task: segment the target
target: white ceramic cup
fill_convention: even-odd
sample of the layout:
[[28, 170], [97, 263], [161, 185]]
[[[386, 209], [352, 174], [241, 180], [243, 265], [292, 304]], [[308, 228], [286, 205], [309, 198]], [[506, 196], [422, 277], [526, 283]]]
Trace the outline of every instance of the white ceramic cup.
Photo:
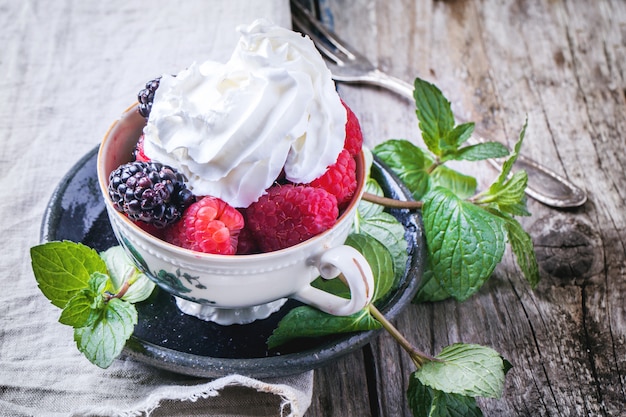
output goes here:
[[[135, 262], [159, 286], [176, 297], [178, 306], [185, 313], [222, 324], [245, 323], [264, 318], [280, 308], [287, 298], [292, 298], [334, 315], [350, 315], [359, 311], [369, 303], [373, 294], [374, 286], [371, 269], [364, 257], [355, 249], [344, 244], [352, 225], [358, 203], [364, 190], [365, 163], [361, 153], [357, 159], [357, 188], [354, 198], [331, 229], [300, 244], [274, 252], [248, 255], [221, 255], [201, 253], [181, 248], [154, 237], [137, 226], [114, 208], [107, 191], [109, 173], [128, 161], [145, 124], [145, 120], [133, 105], [110, 127], [101, 144], [97, 162], [98, 179], [111, 225], [118, 240]], [[312, 287], [311, 282], [320, 276], [328, 280], [341, 275], [350, 289], [351, 299], [345, 299]]]

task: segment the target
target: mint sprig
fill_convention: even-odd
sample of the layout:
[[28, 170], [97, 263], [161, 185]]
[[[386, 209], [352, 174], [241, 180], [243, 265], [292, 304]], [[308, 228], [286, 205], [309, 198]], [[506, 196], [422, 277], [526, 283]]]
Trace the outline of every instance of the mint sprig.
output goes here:
[[[539, 280], [538, 267], [531, 238], [513, 216], [529, 216], [525, 193], [528, 175], [522, 170], [511, 175], [512, 167], [519, 154], [527, 126], [526, 121], [511, 154], [502, 144], [490, 142], [464, 146], [475, 127], [470, 123], [455, 125], [450, 103], [436, 86], [418, 78], [415, 83], [416, 112], [426, 150], [406, 140], [389, 140], [375, 147], [372, 151], [399, 176], [413, 193], [414, 197], [423, 203], [424, 230], [428, 249], [427, 269], [418, 291], [417, 301], [437, 301], [453, 297], [461, 302], [478, 291], [491, 275], [501, 258], [508, 243], [513, 251], [521, 271], [534, 289]], [[445, 166], [446, 162], [456, 160], [478, 161], [490, 158], [506, 157], [502, 171], [488, 189], [477, 193], [475, 179]]]
[[[131, 262], [120, 247], [114, 247], [101, 254], [82, 244], [69, 241], [54, 241], [30, 248], [32, 268], [41, 291], [54, 305], [62, 309], [58, 322], [74, 328], [74, 339], [80, 352], [90, 361], [100, 367], [107, 368], [120, 355], [125, 344], [132, 334], [137, 320], [137, 312], [133, 303], [146, 299], [155, 287]], [[120, 280], [120, 276], [126, 276], [125, 280]]]

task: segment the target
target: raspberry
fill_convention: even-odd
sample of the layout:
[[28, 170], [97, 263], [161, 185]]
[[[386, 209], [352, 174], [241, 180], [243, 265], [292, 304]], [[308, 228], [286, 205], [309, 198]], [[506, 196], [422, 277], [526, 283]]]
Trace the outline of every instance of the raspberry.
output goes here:
[[330, 166], [324, 174], [313, 181], [308, 185], [318, 188], [322, 188], [335, 196], [340, 208], [347, 204], [352, 198], [356, 189], [357, 184], [356, 175], [356, 163], [354, 159], [345, 148], [339, 155], [336, 163]]
[[260, 251], [252, 233], [246, 226], [240, 232], [238, 239], [237, 254], [243, 254], [241, 255], [259, 253]]
[[356, 116], [342, 99], [342, 103], [347, 111], [347, 120], [345, 128], [346, 132], [346, 136], [344, 145], [344, 149], [347, 149], [350, 153], [353, 156], [357, 155], [361, 150], [363, 142], [363, 138], [362, 133], [359, 122]]
[[222, 200], [211, 196], [205, 196], [194, 203], [185, 211], [180, 221], [173, 225], [165, 231], [165, 240], [177, 246], [196, 251], [207, 253], [230, 255], [235, 254], [238, 246], [238, 236], [244, 225], [244, 220], [242, 214]]
[[171, 167], [158, 163], [151, 163], [136, 161], [122, 165], [112, 172], [109, 178], [108, 192], [116, 210], [125, 213], [132, 221], [142, 221], [158, 228], [162, 228], [177, 221], [181, 216], [185, 208], [196, 200], [191, 191], [186, 188], [183, 175]]
[[146, 83], [145, 88], [141, 90], [138, 94], [138, 103], [139, 101], [138, 110], [143, 117], [148, 118], [151, 110], [154, 98], [155, 93], [159, 86], [161, 77], [159, 77]]
[[287, 184], [270, 187], [267, 194], [261, 196], [257, 202], [251, 204], [246, 210], [246, 222], [260, 248], [264, 252], [269, 252], [293, 246], [325, 231], [335, 224], [338, 214], [337, 200], [334, 195], [321, 188], [316, 188], [308, 186]]
[[142, 134], [139, 139], [133, 153], [133, 156], [136, 162], [137, 161], [150, 162], [150, 158], [147, 157], [144, 152], [144, 135]]
[[160, 238], [158, 239], [164, 240], [164, 228], [158, 228], [153, 225], [142, 221], [138, 221], [134, 223], [143, 230], [148, 233], [155, 237]]

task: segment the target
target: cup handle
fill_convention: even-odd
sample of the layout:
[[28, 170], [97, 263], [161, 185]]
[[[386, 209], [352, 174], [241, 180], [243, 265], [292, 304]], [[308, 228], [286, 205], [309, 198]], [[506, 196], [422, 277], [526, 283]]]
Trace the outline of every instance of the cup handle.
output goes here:
[[319, 258], [316, 265], [323, 279], [329, 279], [335, 278], [342, 272], [351, 294], [351, 298], [347, 299], [331, 294], [309, 285], [296, 293], [291, 297], [330, 314], [340, 316], [348, 316], [361, 310], [370, 302], [374, 291], [374, 284], [373, 275], [370, 267], [363, 255], [355, 249], [347, 245], [343, 245], [326, 250]]

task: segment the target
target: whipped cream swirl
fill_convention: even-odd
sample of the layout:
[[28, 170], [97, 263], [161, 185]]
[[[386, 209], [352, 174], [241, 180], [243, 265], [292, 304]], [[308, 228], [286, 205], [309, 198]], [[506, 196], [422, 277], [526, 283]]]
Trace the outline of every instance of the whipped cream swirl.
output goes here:
[[246, 207], [257, 200], [284, 170], [287, 179], [296, 183], [308, 183], [323, 174], [336, 160], [343, 147], [345, 136], [346, 112], [336, 91], [330, 72], [309, 38], [259, 19], [247, 27], [239, 27], [241, 38], [229, 61], [222, 63], [210, 61], [192, 65], [175, 76], [163, 75], [144, 132], [144, 152], [150, 158], [172, 166], [184, 173], [188, 180], [188, 187], [197, 195], [211, 195], [222, 199], [234, 207]]

